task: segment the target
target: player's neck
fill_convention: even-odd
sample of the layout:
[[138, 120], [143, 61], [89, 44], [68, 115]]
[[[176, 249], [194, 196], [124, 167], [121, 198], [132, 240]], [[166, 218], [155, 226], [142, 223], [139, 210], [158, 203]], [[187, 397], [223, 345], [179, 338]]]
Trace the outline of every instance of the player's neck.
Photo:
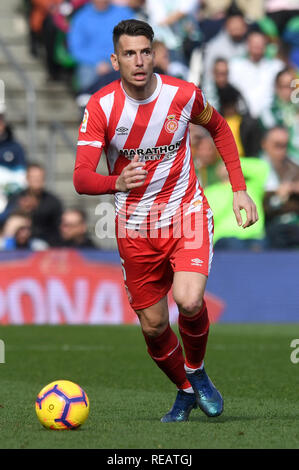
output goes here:
[[143, 87], [137, 87], [127, 82], [122, 79], [122, 85], [124, 90], [128, 96], [136, 100], [145, 100], [149, 98], [153, 94], [156, 89], [157, 85], [157, 79], [155, 74], [152, 74], [150, 81]]

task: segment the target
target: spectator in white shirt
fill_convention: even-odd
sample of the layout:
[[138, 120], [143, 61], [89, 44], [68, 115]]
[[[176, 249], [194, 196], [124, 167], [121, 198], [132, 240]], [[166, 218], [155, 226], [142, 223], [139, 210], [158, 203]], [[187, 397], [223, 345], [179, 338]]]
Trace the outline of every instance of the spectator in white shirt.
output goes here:
[[180, 0], [147, 0], [145, 6], [145, 10], [148, 17], [148, 21], [154, 30], [156, 40], [162, 41], [170, 52], [170, 73], [172, 73], [171, 68], [174, 63], [174, 69], [177, 63], [183, 63], [186, 67], [186, 71], [182, 70], [181, 75], [188, 74], [188, 69], [185, 63], [183, 46], [186, 36], [191, 37], [195, 40], [199, 39], [199, 28], [196, 19], [196, 14], [199, 9], [199, 0], [184, 0], [184, 2]]
[[273, 97], [274, 89], [274, 83], [277, 73], [284, 68], [285, 64], [281, 60], [274, 58], [269, 58], [265, 57], [267, 40], [265, 35], [258, 31], [250, 33], [247, 40], [248, 56], [232, 59], [229, 65], [230, 72], [229, 79], [230, 83], [238, 89], [247, 103], [251, 115], [256, 118], [260, 116], [262, 110], [270, 105]]
[[210, 41], [206, 45], [204, 54], [203, 73], [202, 81], [203, 85], [203, 88], [207, 87], [209, 82], [212, 78], [213, 74], [213, 67], [216, 60], [220, 57], [228, 61], [235, 57], [243, 56], [247, 51], [246, 40], [246, 35], [248, 31], [248, 26], [241, 13], [235, 13], [228, 16], [226, 20], [224, 28]]

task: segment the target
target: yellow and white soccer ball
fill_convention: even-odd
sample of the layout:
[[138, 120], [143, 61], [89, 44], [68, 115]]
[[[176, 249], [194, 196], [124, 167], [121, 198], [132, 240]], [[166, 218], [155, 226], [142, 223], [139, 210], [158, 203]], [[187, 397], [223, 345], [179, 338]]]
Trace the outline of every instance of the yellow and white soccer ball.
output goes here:
[[57, 430], [75, 429], [82, 425], [88, 417], [89, 411], [89, 400], [83, 389], [77, 384], [67, 380], [57, 380], [45, 386], [40, 392], [37, 397], [35, 405], [36, 413], [39, 420], [42, 425], [47, 428]]

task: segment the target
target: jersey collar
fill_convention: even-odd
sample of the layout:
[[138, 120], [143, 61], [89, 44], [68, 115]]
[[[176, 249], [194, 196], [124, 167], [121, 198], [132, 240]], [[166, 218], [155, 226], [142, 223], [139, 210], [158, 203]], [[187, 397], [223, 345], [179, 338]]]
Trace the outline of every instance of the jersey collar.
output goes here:
[[162, 80], [159, 74], [155, 73], [154, 75], [156, 76], [157, 82], [156, 88], [152, 95], [146, 99], [142, 100], [138, 100], [131, 97], [127, 94], [123, 86], [121, 81], [121, 87], [127, 99], [132, 102], [139, 105], [146, 104], [147, 104], [155, 100], [159, 94], [161, 90], [162, 86]]

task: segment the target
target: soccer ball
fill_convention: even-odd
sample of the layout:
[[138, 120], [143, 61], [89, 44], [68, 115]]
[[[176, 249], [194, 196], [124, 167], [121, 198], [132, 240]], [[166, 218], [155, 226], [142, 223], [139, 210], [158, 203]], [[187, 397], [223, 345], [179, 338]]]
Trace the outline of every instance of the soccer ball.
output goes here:
[[41, 424], [45, 427], [51, 429], [60, 430], [73, 429], [77, 428], [83, 424], [87, 418], [89, 413], [89, 400], [85, 392], [79, 385], [67, 380], [57, 380], [45, 386], [38, 395], [36, 400], [35, 407], [37, 416]]

